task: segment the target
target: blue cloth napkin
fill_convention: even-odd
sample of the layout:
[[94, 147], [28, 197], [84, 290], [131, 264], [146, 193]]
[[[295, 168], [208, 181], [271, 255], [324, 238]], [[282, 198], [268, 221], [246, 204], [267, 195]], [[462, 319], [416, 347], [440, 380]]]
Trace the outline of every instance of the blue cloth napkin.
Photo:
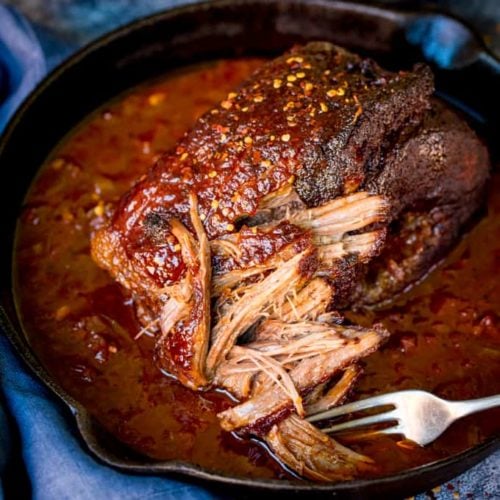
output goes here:
[[[209, 489], [164, 477], [139, 476], [126, 474], [101, 464], [87, 451], [79, 438], [73, 418], [67, 408], [33, 377], [14, 353], [6, 338], [0, 333], [0, 500], [6, 492], [17, 500], [22, 496], [21, 490], [12, 491], [12, 476], [24, 469], [25, 480], [31, 483], [22, 490], [36, 499], [104, 500], [145, 498], [200, 499], [217, 498]], [[17, 13], [0, 5], [0, 132], [11, 114], [46, 71], [46, 64], [51, 67], [82, 43], [82, 39], [62, 41], [48, 32], [45, 27], [37, 27], [36, 32], [42, 39], [43, 51], [28, 23]], [[149, 0], [134, 3], [123, 0], [75, 1], [59, 2], [69, 9], [67, 20], [77, 12], [73, 22], [88, 22], [81, 31], [94, 36], [127, 20], [157, 10], [165, 5], [165, 0]], [[444, 487], [432, 493], [432, 497], [442, 500], [456, 498], [457, 490], [474, 498], [500, 498], [498, 471], [500, 457], [498, 453], [454, 481], [450, 488]], [[109, 12], [107, 25], [103, 19], [95, 18], [93, 23], [88, 23], [90, 14], [97, 4], [106, 6]], [[124, 19], [122, 10], [129, 5], [135, 5], [135, 10], [128, 8], [128, 19]], [[82, 9], [88, 9], [87, 15], [81, 17]], [[170, 4], [184, 3], [177, 0], [172, 0]]]
[[23, 17], [18, 14], [13, 10], [0, 6], [0, 131], [2, 130], [10, 116], [34, 85], [46, 72], [45, 60], [41, 49], [30, 27]]

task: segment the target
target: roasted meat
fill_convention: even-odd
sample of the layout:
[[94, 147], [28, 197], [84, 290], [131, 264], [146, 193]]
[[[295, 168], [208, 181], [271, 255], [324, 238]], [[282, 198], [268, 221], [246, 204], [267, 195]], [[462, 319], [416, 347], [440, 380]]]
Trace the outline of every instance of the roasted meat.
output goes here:
[[294, 49], [263, 66], [238, 89], [199, 119], [193, 128], [121, 199], [109, 224], [92, 235], [92, 257], [133, 294], [139, 319], [156, 335], [156, 358], [160, 367], [193, 390], [217, 385], [231, 392], [240, 402], [219, 415], [223, 429], [260, 437], [280, 459], [299, 474], [319, 481], [353, 477], [372, 466], [369, 459], [344, 448], [303, 419], [308, 414], [340, 403], [359, 374], [357, 361], [377, 349], [390, 334], [378, 324], [368, 329], [344, 323], [339, 307], [373, 305], [388, 299], [422, 276], [451, 246], [480, 203], [488, 171], [488, 155], [483, 145], [461, 118], [433, 97], [433, 79], [429, 68], [418, 64], [412, 71], [388, 72], [372, 62], [326, 42], [314, 42]]
[[305, 420], [296, 415], [292, 415], [273, 426], [266, 436], [266, 442], [276, 456], [293, 470], [302, 476], [318, 481], [337, 481], [351, 479], [362, 474], [373, 470], [373, 461], [367, 457], [354, 452], [338, 443]]
[[[186, 270], [168, 223], [171, 218], [177, 218], [190, 229], [188, 193], [197, 192], [201, 217], [209, 240], [236, 231], [242, 218], [253, 216], [290, 183], [294, 189], [274, 202], [274, 206], [296, 201], [314, 207], [342, 195], [364, 189], [384, 195], [391, 203], [391, 219], [396, 221], [401, 213], [417, 211], [425, 200], [425, 207], [446, 207], [467, 195], [466, 201], [479, 199], [488, 168], [486, 150], [465, 123], [438, 103], [432, 104], [432, 75], [426, 67], [418, 65], [413, 72], [392, 73], [383, 70], [374, 63], [327, 43], [318, 42], [297, 48], [265, 65], [239, 89], [202, 117], [172, 152], [165, 155], [142, 181], [123, 198], [109, 226], [94, 236], [92, 248], [95, 259], [129, 289], [148, 296], [155, 287], [161, 288], [176, 282]], [[474, 211], [476, 203], [464, 203], [462, 220]], [[433, 261], [426, 252], [422, 258], [424, 267], [429, 268]], [[415, 279], [415, 271], [407, 279]]]
[[270, 194], [282, 190], [288, 183], [293, 184], [300, 199], [308, 206], [316, 206], [342, 195], [352, 193], [361, 188], [368, 172], [380, 168], [388, 137], [398, 135], [409, 126], [420, 123], [429, 107], [429, 98], [433, 90], [431, 72], [421, 65], [413, 72], [396, 74], [385, 71], [371, 63], [330, 44], [312, 43], [296, 49], [264, 66], [236, 92], [198, 120], [197, 124], [179, 143], [175, 150], [164, 156], [146, 176], [122, 199], [108, 228], [93, 237], [93, 251], [98, 262], [109, 270], [128, 288], [150, 290], [152, 283], [160, 287], [176, 282], [184, 271], [184, 265], [167, 222], [174, 217], [190, 228], [188, 194], [194, 191], [198, 197], [200, 215], [210, 240], [235, 231], [241, 218], [256, 215], [260, 203]]

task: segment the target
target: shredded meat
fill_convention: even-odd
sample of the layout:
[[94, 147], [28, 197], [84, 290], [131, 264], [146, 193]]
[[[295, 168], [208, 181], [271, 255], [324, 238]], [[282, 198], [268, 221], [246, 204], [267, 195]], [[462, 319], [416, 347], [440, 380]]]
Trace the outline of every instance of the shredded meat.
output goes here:
[[288, 260], [301, 251], [311, 246], [312, 242], [310, 234], [296, 226], [284, 221], [272, 226], [251, 228], [243, 227], [239, 232], [211, 242], [213, 254], [213, 264], [214, 274], [212, 286], [212, 295], [218, 296], [239, 286], [250, 278], [257, 276], [263, 276], [269, 271], [274, 270], [282, 263]]
[[266, 442], [278, 458], [299, 474], [307, 478], [319, 481], [332, 481], [347, 480], [373, 470], [373, 461], [367, 457], [354, 452], [335, 441], [308, 422], [295, 415], [292, 415], [271, 428], [265, 438]]
[[237, 338], [255, 323], [268, 309], [279, 308], [287, 296], [300, 286], [310, 275], [310, 265], [308, 261], [314, 259], [313, 251], [305, 250], [283, 263], [274, 271], [259, 282], [234, 290], [233, 294], [238, 298], [223, 307], [221, 317], [212, 330], [212, 344], [207, 359], [207, 369], [212, 373], [234, 344]]
[[[303, 288], [282, 306], [279, 311], [278, 318], [284, 321], [315, 320], [321, 314], [325, 312], [328, 306], [332, 301], [334, 293], [332, 286], [325, 280], [321, 278], [314, 278]], [[258, 334], [260, 339], [265, 340], [265, 328], [261, 327]], [[270, 316], [274, 318], [277, 316]]]
[[[315, 346], [308, 347], [306, 355], [301, 359], [302, 352], [296, 356], [301, 360], [290, 370], [289, 375], [300, 394], [305, 394], [315, 386], [326, 381], [339, 371], [361, 358], [375, 351], [388, 336], [388, 332], [380, 328], [367, 330], [351, 327], [332, 326], [331, 338], [319, 338], [317, 351], [311, 351]], [[239, 405], [229, 409], [219, 414], [222, 427], [226, 430], [230, 431], [249, 426], [265, 427], [266, 420], [287, 407], [291, 407], [290, 396], [277, 385], [273, 385], [267, 390], [263, 391]], [[331, 341], [326, 351], [322, 351], [325, 339]], [[280, 342], [276, 341], [275, 345], [278, 352], [282, 349]]]
[[181, 246], [181, 252], [186, 268], [185, 277], [178, 283], [167, 289], [168, 298], [161, 310], [160, 318], [161, 334], [156, 345], [157, 356], [161, 367], [176, 375], [181, 382], [190, 388], [197, 389], [207, 384], [205, 366], [210, 330], [210, 294], [211, 272], [209, 243], [198, 215], [196, 196], [190, 195], [190, 216], [198, 241], [194, 239], [191, 233], [178, 220], [170, 220], [171, 230]]
[[[324, 393], [317, 396], [314, 401], [311, 402], [307, 405], [306, 410], [307, 415], [313, 415], [327, 410], [340, 404], [361, 374], [361, 368], [357, 365], [350, 365], [345, 371], [339, 381]], [[320, 389], [324, 389], [324, 385], [320, 385]]]

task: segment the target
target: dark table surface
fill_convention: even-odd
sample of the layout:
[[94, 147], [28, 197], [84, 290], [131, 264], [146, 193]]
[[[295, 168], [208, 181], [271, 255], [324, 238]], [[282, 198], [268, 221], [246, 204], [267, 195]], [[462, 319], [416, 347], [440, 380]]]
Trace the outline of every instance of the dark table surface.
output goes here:
[[[33, 24], [40, 37], [50, 68], [75, 50], [105, 32], [138, 18], [173, 6], [192, 3], [197, 0], [107, 0], [0, 0], [0, 4], [12, 5], [24, 14]], [[500, 0], [386, 0], [375, 3], [408, 8], [437, 8], [455, 15], [473, 26], [490, 50], [500, 58]], [[427, 498], [443, 500], [463, 498], [480, 499], [485, 498], [500, 499], [500, 451], [482, 463], [449, 483], [418, 496], [420, 500]]]

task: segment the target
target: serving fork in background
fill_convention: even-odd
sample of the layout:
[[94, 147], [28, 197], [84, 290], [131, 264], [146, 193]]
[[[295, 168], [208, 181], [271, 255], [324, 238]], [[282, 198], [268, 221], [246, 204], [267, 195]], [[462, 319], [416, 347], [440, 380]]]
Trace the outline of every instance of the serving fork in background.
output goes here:
[[[381, 434], [398, 434], [423, 446], [429, 444], [442, 434], [453, 422], [467, 415], [495, 407], [500, 406], [500, 395], [465, 401], [448, 401], [421, 390], [405, 390], [372, 397], [337, 407], [307, 417], [308, 422], [317, 422], [348, 415], [362, 411], [392, 407], [392, 409], [375, 414], [331, 425], [320, 430], [326, 433], [349, 432], [365, 430], [364, 434], [375, 436]], [[369, 427], [381, 424], [392, 424], [384, 428], [367, 431]]]

